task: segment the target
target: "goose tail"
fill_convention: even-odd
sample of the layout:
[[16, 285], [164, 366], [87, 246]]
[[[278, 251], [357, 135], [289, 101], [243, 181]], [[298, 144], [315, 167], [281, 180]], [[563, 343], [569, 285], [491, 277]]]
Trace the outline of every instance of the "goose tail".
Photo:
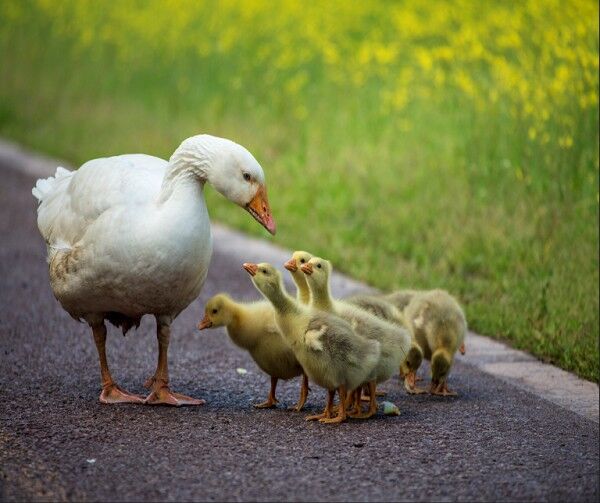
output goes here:
[[71, 176], [73, 172], [64, 168], [59, 166], [56, 170], [55, 175], [44, 179], [38, 179], [34, 188], [32, 188], [32, 193], [35, 198], [41, 203], [47, 196], [53, 192], [58, 181]]

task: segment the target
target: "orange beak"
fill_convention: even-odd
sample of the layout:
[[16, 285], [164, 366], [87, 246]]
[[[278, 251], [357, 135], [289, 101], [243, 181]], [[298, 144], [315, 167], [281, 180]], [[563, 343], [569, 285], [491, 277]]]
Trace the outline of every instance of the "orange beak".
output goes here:
[[306, 274], [311, 275], [313, 271], [313, 268], [311, 264], [310, 263], [306, 263], [301, 266], [302, 271]]
[[287, 261], [284, 265], [284, 266], [288, 271], [292, 272], [296, 272], [298, 269], [296, 262], [294, 258], [291, 258], [291, 259]]
[[212, 326], [212, 322], [208, 317], [208, 315], [204, 315], [206, 316], [198, 323], [197, 328], [200, 330], [202, 330], [213, 327]]
[[244, 262], [243, 267], [251, 276], [255, 276], [257, 272], [258, 268], [257, 264], [251, 263], [245, 263]]
[[276, 225], [271, 214], [270, 207], [268, 201], [267, 192], [265, 186], [261, 185], [252, 200], [246, 204], [245, 209], [264, 227], [274, 236], [276, 232]]

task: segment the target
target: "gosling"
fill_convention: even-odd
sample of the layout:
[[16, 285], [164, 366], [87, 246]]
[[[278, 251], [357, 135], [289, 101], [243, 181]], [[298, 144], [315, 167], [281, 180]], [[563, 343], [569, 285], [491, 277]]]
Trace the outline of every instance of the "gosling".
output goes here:
[[[311, 381], [328, 390], [327, 402], [323, 413], [307, 417], [306, 420], [318, 420], [323, 423], [339, 423], [346, 420], [345, 397], [365, 382], [380, 358], [380, 344], [376, 341], [367, 339], [356, 334], [351, 325], [339, 317], [303, 305], [288, 295], [284, 288], [281, 275], [272, 265], [265, 263], [258, 264], [246, 263], [242, 266], [251, 276], [254, 285], [273, 305], [278, 328], [290, 345], [296, 357]], [[340, 399], [337, 415], [333, 418], [333, 400], [337, 389]]]
[[411, 340], [409, 333], [406, 329], [378, 318], [354, 305], [346, 302], [333, 299], [330, 292], [330, 277], [332, 268], [330, 262], [318, 257], [314, 257], [300, 269], [306, 274], [311, 294], [311, 305], [315, 308], [337, 315], [351, 323], [355, 331], [367, 339], [379, 342], [381, 348], [380, 357], [368, 378], [363, 384], [367, 384], [369, 388], [369, 406], [367, 412], [360, 411], [360, 389], [355, 395], [353, 417], [364, 419], [372, 417], [377, 412], [376, 389], [376, 384], [386, 381], [394, 374], [405, 359], [410, 348]]
[[[457, 394], [448, 388], [447, 379], [457, 350], [464, 352], [464, 341], [467, 330], [467, 325], [464, 313], [458, 302], [448, 292], [441, 290], [433, 290], [416, 294], [405, 308], [404, 315], [410, 324], [416, 340], [423, 352], [424, 357], [431, 361], [431, 378], [430, 393], [435, 395], [448, 396], [454, 396]], [[415, 369], [409, 367], [408, 372], [414, 377]]]
[[225, 326], [234, 344], [248, 352], [261, 370], [271, 377], [271, 387], [266, 401], [253, 406], [257, 408], [274, 408], [278, 402], [276, 395], [276, 388], [279, 379], [287, 380], [302, 375], [302, 380], [299, 401], [289, 409], [296, 411], [302, 410], [307, 398], [309, 389], [308, 380], [289, 345], [279, 331], [275, 322], [275, 314], [270, 302], [238, 303], [226, 294], [219, 294], [209, 299], [205, 307], [205, 316], [198, 326], [200, 330]]

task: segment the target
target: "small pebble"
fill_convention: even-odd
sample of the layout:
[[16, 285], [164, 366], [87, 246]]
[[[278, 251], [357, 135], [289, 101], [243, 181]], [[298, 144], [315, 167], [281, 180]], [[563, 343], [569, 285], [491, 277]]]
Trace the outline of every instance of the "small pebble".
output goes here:
[[236, 370], [238, 374], [242, 375], [247, 374], [247, 370], [244, 368], [237, 368]]
[[93, 458], [85, 460], [88, 462], [86, 463], [93, 464], [97, 461], [96, 460], [95, 458]]
[[384, 415], [387, 415], [396, 416], [400, 415], [400, 409], [393, 403], [388, 401], [384, 401], [383, 403], [382, 401]]

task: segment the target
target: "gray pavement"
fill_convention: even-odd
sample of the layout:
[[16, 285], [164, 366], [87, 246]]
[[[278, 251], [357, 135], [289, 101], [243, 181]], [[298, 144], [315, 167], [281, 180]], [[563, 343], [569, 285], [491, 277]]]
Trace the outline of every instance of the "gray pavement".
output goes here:
[[[598, 424], [459, 360], [451, 377], [451, 385], [461, 393], [457, 399], [405, 395], [396, 378], [382, 386], [403, 413], [398, 417], [379, 416], [364, 422], [353, 420], [336, 427], [304, 422], [303, 415], [284, 410], [296, 400], [299, 382], [281, 383], [279, 410], [254, 410], [250, 404], [265, 399], [269, 379], [260, 373], [247, 355], [234, 347], [221, 329], [199, 333], [195, 328], [205, 299], [221, 290], [249, 300], [258, 296], [240, 265], [238, 241], [216, 229], [215, 252], [209, 277], [199, 300], [186, 309], [174, 324], [170, 356], [173, 389], [206, 399], [207, 404], [201, 408], [178, 409], [144, 406], [102, 406], [97, 401], [99, 386], [98, 362], [89, 328], [72, 320], [57, 304], [48, 285], [44, 246], [35, 226], [35, 204], [30, 193], [32, 175], [10, 169], [0, 163], [0, 499], [5, 500], [385, 500], [503, 500], [596, 501], [598, 497]], [[108, 348], [113, 374], [127, 390], [143, 393], [142, 382], [154, 370], [157, 346], [151, 319], [147, 317], [138, 331], [125, 337], [110, 328]], [[320, 409], [325, 395], [316, 388], [309, 398], [307, 412]], [[334, 290], [341, 292], [358, 287], [338, 277]], [[255, 260], [260, 248], [248, 249], [249, 260]], [[237, 374], [236, 368], [248, 368], [248, 374]]]

